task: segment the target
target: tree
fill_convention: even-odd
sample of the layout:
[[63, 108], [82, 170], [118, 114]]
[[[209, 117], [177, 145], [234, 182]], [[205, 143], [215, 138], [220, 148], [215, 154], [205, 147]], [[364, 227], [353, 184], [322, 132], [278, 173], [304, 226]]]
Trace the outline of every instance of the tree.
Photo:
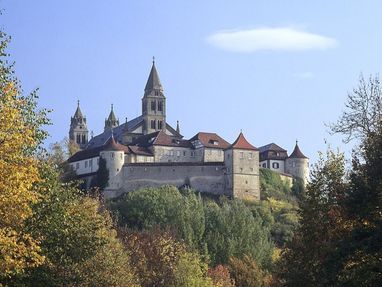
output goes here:
[[336, 123], [329, 124], [330, 129], [332, 134], [339, 133], [345, 135], [344, 143], [349, 143], [352, 139], [356, 139], [364, 140], [368, 134], [378, 131], [382, 118], [382, 92], [379, 77], [377, 76], [370, 76], [366, 81], [362, 74], [360, 77], [358, 86], [354, 88], [352, 92], [348, 94], [347, 101], [345, 105], [346, 109]]
[[203, 262], [197, 253], [188, 251], [185, 244], [176, 240], [173, 233], [169, 230], [162, 230], [158, 228], [154, 228], [150, 230], [140, 231], [135, 231], [124, 229], [120, 230], [120, 235], [125, 245], [131, 251], [131, 264], [135, 267], [138, 278], [142, 287], [161, 286], [191, 286], [206, 286], [212, 286], [212, 282], [207, 276], [207, 264]]
[[21, 89], [17, 80], [14, 76], [13, 66], [8, 63], [6, 50], [9, 38], [0, 30], [0, 152], [0, 168], [1, 172], [0, 181], [0, 280], [22, 272], [26, 268], [42, 264], [44, 258], [41, 254], [38, 240], [25, 231], [25, 220], [32, 216], [31, 204], [38, 202], [39, 196], [32, 187], [41, 180], [38, 170], [38, 162], [35, 156], [42, 142], [46, 137], [46, 132], [41, 129], [42, 125], [47, 124], [46, 110], [37, 111], [36, 91], [26, 96], [21, 95]]
[[346, 216], [344, 208], [344, 200], [348, 186], [344, 179], [345, 173], [343, 154], [339, 154], [329, 150], [324, 158], [323, 154], [315, 165], [311, 173], [311, 181], [307, 187], [306, 198], [301, 202], [300, 221], [300, 226], [296, 231], [293, 241], [288, 244], [283, 256], [280, 274], [282, 278], [287, 286], [332, 286], [336, 281], [336, 274], [332, 267], [332, 255], [336, 250], [338, 241], [343, 237], [346, 232]]
[[360, 143], [353, 155], [352, 168], [350, 175], [350, 185], [344, 205], [348, 215], [347, 225], [349, 230], [338, 243], [337, 251], [333, 256], [336, 263], [333, 267], [338, 273], [339, 285], [354, 286], [378, 286], [382, 284], [382, 270], [381, 266], [382, 250], [382, 166], [381, 162], [382, 154], [382, 102], [381, 85], [378, 76], [370, 76], [368, 82], [361, 76], [359, 84], [348, 97], [346, 105], [347, 110], [342, 114], [336, 125], [332, 126], [332, 133], [339, 133], [345, 135], [345, 143], [355, 138], [359, 139]]
[[230, 257], [242, 258], [245, 254], [253, 257], [261, 266], [269, 267], [271, 263], [271, 254], [274, 246], [270, 240], [269, 230], [263, 227], [261, 218], [254, 217], [250, 209], [240, 200], [232, 200], [234, 201], [223, 200], [220, 206], [214, 202], [210, 201], [205, 204], [206, 225], [205, 230], [204, 240], [207, 245], [208, 251], [213, 265], [222, 264], [227, 264]]
[[229, 267], [231, 274], [235, 281], [236, 287], [264, 287], [271, 286], [272, 280], [272, 276], [266, 270], [262, 269], [256, 261], [252, 258], [246, 255], [241, 259], [235, 258], [231, 258], [229, 262]]
[[24, 276], [11, 278], [11, 282], [19, 281], [27, 286], [135, 286], [134, 275], [129, 263], [129, 257], [123, 246], [119, 241], [111, 219], [107, 211], [101, 207], [98, 200], [83, 195], [79, 189], [73, 184], [62, 184], [59, 180], [59, 173], [46, 164], [41, 171], [45, 180], [36, 187], [40, 190], [44, 190], [43, 197], [34, 207], [34, 215], [28, 219], [26, 227], [33, 236], [40, 239], [41, 252], [45, 257], [45, 262], [40, 266], [28, 269]]
[[100, 157], [99, 160], [99, 167], [97, 171], [96, 176], [92, 178], [92, 180], [90, 184], [91, 187], [97, 187], [101, 190], [103, 190], [107, 187], [109, 179], [109, 172], [106, 165], [106, 161], [104, 158]]
[[235, 283], [233, 279], [231, 278], [229, 268], [223, 265], [217, 265], [217, 266], [208, 270], [208, 275], [212, 280], [215, 286], [218, 287], [235, 287]]

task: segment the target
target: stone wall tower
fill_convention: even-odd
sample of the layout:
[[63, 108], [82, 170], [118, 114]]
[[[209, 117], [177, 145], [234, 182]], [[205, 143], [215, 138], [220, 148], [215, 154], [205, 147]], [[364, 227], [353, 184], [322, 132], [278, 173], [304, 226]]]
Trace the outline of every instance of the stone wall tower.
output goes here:
[[88, 142], [88, 130], [87, 126], [86, 117], [84, 117], [80, 108], [79, 101], [78, 102], [77, 108], [73, 117], [71, 117], [71, 121], [69, 133], [69, 137], [70, 141], [74, 142], [79, 145], [80, 148], [83, 149], [85, 148]]
[[250, 200], [260, 200], [259, 166], [259, 152], [257, 148], [252, 145], [247, 141], [242, 133], [241, 133], [233, 144], [225, 150], [224, 155], [227, 179], [226, 186], [227, 194], [235, 198]]
[[[106, 163], [106, 167], [109, 172], [109, 177], [108, 184], [105, 189], [106, 192], [121, 189], [122, 185], [123, 178], [122, 169], [124, 162], [124, 155], [127, 148], [117, 143], [114, 139], [113, 134], [107, 142], [104, 149], [100, 153], [101, 158], [105, 159]], [[109, 194], [105, 194], [106, 198]]]
[[148, 134], [157, 131], [166, 131], [166, 99], [164, 95], [163, 88], [160, 81], [155, 65], [154, 59], [153, 62], [149, 77], [146, 84], [143, 98], [142, 99], [142, 114], [144, 122], [143, 127], [143, 134]]
[[291, 155], [286, 159], [285, 166], [285, 172], [297, 178], [299, 178], [303, 180], [304, 184], [306, 184], [309, 177], [309, 158], [304, 155], [301, 151], [298, 145], [298, 141], [296, 141], [296, 144], [294, 149]]
[[105, 122], [104, 131], [111, 130], [116, 127], [119, 126], [119, 119], [117, 119], [114, 113], [113, 109], [113, 105], [111, 105], [111, 110], [109, 115], [107, 119], [105, 119]]

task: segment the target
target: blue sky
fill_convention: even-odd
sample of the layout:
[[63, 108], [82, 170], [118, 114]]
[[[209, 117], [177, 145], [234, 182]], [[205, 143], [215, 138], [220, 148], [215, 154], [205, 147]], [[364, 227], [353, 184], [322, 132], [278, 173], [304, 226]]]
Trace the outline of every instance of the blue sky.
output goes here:
[[291, 152], [297, 137], [304, 153], [315, 162], [318, 150], [326, 150], [325, 140], [347, 152], [352, 147], [342, 144], [339, 137], [330, 136], [324, 123], [335, 121], [343, 110], [347, 92], [356, 86], [361, 72], [366, 76], [380, 72], [382, 44], [380, 29], [382, 1], [257, 1], [251, 0], [224, 1], [220, 0], [198, 1], [162, 1], [158, 0], [120, 1], [85, 0], [81, 1], [42, 1], [2, 0], [1, 27], [13, 37], [9, 50], [16, 63], [16, 71], [26, 92], [39, 87], [40, 105], [52, 109], [49, 143], [63, 139], [68, 133], [70, 120], [79, 99], [89, 127], [96, 134], [101, 132], [112, 103], [121, 122], [140, 114], [143, 91], [154, 55], [167, 100], [167, 121], [174, 127], [178, 119], [185, 138], [189, 138], [199, 131], [216, 132], [230, 142], [234, 141], [241, 129], [252, 144], [259, 146], [274, 142]]

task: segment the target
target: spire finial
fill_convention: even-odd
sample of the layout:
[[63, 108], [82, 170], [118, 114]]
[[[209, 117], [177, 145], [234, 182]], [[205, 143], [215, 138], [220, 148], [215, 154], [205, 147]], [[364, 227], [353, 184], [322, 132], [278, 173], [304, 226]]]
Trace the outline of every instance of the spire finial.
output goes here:
[[80, 102], [80, 100], [77, 100], [77, 104], [79, 108]]
[[154, 57], [153, 55], [152, 60], [153, 66], [155, 63], [155, 55]]
[[298, 145], [298, 139], [296, 139], [296, 145]]
[[240, 133], [242, 133], [242, 129], [240, 129]]
[[176, 131], [179, 135], [180, 133], [180, 129], [179, 122], [177, 119], [177, 124]]
[[113, 104], [111, 104], [111, 111], [113, 111]]

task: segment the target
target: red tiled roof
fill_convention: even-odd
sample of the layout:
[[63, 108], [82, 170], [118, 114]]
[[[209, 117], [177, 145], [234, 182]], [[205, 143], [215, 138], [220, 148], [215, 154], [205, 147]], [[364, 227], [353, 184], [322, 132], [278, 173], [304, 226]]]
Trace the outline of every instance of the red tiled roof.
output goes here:
[[142, 147], [148, 147], [154, 145], [166, 146], [179, 147], [191, 148], [192, 146], [190, 142], [186, 140], [183, 140], [179, 138], [168, 135], [164, 132], [162, 131], [158, 131], [153, 133], [145, 135], [139, 137], [134, 141], [133, 142], [131, 146], [135, 146], [134, 145]]
[[153, 155], [147, 148], [136, 146], [129, 146], [130, 151], [134, 154], [141, 155], [149, 156], [153, 156]]
[[116, 142], [113, 136], [111, 136], [107, 142], [105, 144], [103, 150], [106, 151], [124, 151], [125, 153], [129, 153], [129, 151], [128, 147], [123, 145]]
[[297, 141], [294, 149], [292, 153], [289, 157], [290, 158], [309, 158], [307, 157], [303, 154], [299, 148]]
[[229, 148], [243, 149], [250, 150], [258, 150], [258, 149], [249, 143], [245, 138], [242, 132], [241, 132], [238, 137], [235, 141]]
[[225, 149], [229, 147], [229, 143], [215, 133], [213, 133], [199, 132], [189, 140], [191, 142], [197, 140], [199, 140], [203, 146], [212, 148]]

